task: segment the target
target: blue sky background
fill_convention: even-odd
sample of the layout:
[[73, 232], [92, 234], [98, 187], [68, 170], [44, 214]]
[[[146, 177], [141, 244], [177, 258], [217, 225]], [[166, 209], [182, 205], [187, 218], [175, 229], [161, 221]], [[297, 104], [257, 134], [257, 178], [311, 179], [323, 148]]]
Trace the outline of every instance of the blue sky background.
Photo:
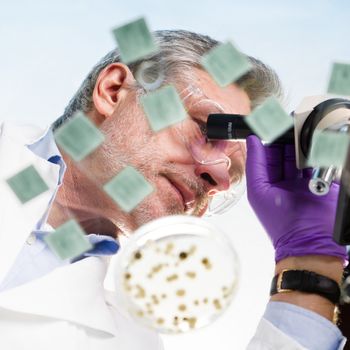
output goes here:
[[[180, 0], [173, 1], [119, 0], [56, 0], [0, 0], [0, 99], [1, 103], [0, 120], [20, 121], [44, 126], [58, 117], [92, 66], [115, 45], [110, 28], [129, 22], [140, 16], [146, 17], [151, 29], [186, 29], [210, 35], [219, 40], [231, 39], [243, 51], [258, 58], [271, 65], [281, 77], [287, 96], [287, 111], [294, 109], [304, 95], [322, 94], [326, 91], [332, 61], [350, 62], [350, 24], [349, 18], [350, 2], [345, 0], [242, 1], [230, 0], [202, 1]], [[236, 207], [219, 219], [211, 220], [229, 234], [239, 254], [242, 268], [241, 284], [235, 301], [226, 314], [212, 326], [187, 335], [176, 337], [165, 337], [166, 350], [198, 348], [204, 350], [216, 348], [222, 350], [243, 350], [254, 332], [268, 300], [268, 292], [274, 266], [273, 251], [264, 231], [249, 207], [245, 197]]]
[[319, 94], [324, 92], [327, 86], [332, 60], [345, 61], [350, 60], [350, 48], [348, 44], [350, 3], [344, 0], [245, 1], [244, 4], [236, 0], [168, 1], [112, 0], [78, 0], [72, 1], [18, 0], [8, 1], [0, 0], [0, 21], [1, 57], [0, 73], [1, 81], [2, 119], [14, 119], [46, 123], [59, 116], [67, 102], [91, 67], [107, 52], [114, 47], [114, 41], [110, 31], [112, 27], [125, 23], [140, 16], [146, 16], [152, 30], [182, 28], [208, 34], [220, 40], [232, 39], [241, 50], [262, 60], [274, 67], [282, 79], [287, 95], [288, 109], [294, 108], [303, 95]]

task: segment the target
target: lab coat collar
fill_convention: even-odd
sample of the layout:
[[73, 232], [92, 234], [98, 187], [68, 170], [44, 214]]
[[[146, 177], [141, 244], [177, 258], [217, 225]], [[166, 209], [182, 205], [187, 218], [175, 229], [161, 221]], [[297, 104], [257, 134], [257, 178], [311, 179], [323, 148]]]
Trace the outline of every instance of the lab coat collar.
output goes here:
[[[38, 222], [47, 210], [49, 203], [55, 192], [58, 182], [60, 169], [60, 165], [49, 162], [45, 159], [41, 158], [28, 149], [27, 145], [34, 142], [42, 137], [45, 131], [26, 126], [22, 127], [16, 126], [10, 123], [4, 123], [1, 125], [0, 138], [0, 245], [0, 282], [3, 280], [14, 262], [23, 245]], [[6, 180], [29, 165], [33, 165], [39, 173], [50, 189], [25, 204], [20, 202], [7, 184]]]
[[[2, 123], [0, 133], [0, 194], [0, 256], [0, 281], [4, 278], [14, 262], [23, 245], [39, 220], [44, 214], [57, 187], [59, 176], [60, 166], [40, 157], [31, 151], [27, 146], [43, 138], [48, 131], [28, 126], [20, 126], [10, 123]], [[69, 321], [95, 329], [101, 330], [109, 334], [116, 335], [115, 322], [110, 310], [104, 300], [103, 280], [106, 272], [106, 265], [100, 258], [90, 257], [75, 263], [59, 268], [44, 276], [31, 282], [0, 293], [0, 308], [20, 312], [44, 316]], [[34, 166], [48, 186], [49, 190], [25, 204], [21, 204], [7, 184], [5, 180], [30, 165]]]
[[12, 311], [64, 320], [78, 324], [116, 336], [117, 332], [116, 322], [110, 309], [105, 302], [103, 283], [106, 274], [107, 264], [101, 258], [91, 257], [69, 265], [58, 268], [52, 272], [42, 277], [31, 282], [0, 293], [0, 307]]
[[36, 126], [23, 124], [18, 124], [10, 122], [6, 122], [2, 124], [1, 130], [1, 134], [8, 136], [15, 142], [19, 144], [25, 145], [29, 145], [33, 144], [41, 139], [46, 135], [49, 130], [51, 126], [48, 126], [44, 128], [40, 128]]

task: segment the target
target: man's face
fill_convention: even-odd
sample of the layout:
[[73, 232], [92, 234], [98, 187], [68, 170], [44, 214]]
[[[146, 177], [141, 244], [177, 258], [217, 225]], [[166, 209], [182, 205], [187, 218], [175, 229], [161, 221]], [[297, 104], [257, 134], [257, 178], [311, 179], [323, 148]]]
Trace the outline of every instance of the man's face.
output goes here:
[[[112, 118], [108, 118], [101, 126], [106, 135], [106, 142], [102, 147], [103, 159], [96, 174], [103, 182], [107, 181], [127, 165], [131, 165], [138, 169], [154, 188], [154, 192], [143, 200], [130, 214], [120, 213], [116, 207], [114, 217], [123, 217], [123, 227], [127, 230], [133, 230], [149, 221], [167, 215], [182, 214], [203, 215], [208, 201], [208, 195], [228, 188], [230, 184], [230, 175], [227, 168], [227, 163], [205, 165], [195, 161], [184, 140], [189, 131], [185, 123], [173, 126], [156, 133], [151, 130], [146, 117], [135, 93], [131, 90], [116, 109]], [[207, 73], [199, 69], [194, 69], [194, 81], [195, 87], [202, 92], [184, 99], [184, 104], [191, 118], [191, 106], [195, 105], [200, 115], [206, 116], [212, 112], [208, 107], [209, 103], [200, 103], [203, 99], [213, 101], [212, 105], [219, 104], [225, 113], [241, 114], [246, 115], [250, 113], [250, 102], [246, 93], [233, 84], [222, 89], [213, 81]], [[244, 160], [241, 152], [236, 152], [232, 157], [233, 167], [241, 165]], [[188, 84], [179, 84], [174, 84], [182, 98], [181, 92], [188, 91]]]

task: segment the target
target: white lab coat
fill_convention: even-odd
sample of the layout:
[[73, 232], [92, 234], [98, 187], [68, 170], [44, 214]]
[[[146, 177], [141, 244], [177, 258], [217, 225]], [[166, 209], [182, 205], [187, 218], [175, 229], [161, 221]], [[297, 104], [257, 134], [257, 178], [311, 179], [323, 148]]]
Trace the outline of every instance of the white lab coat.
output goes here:
[[[125, 316], [119, 311], [115, 298], [102, 288], [107, 266], [103, 259], [91, 257], [75, 263], [61, 267], [42, 277], [25, 284], [0, 293], [0, 349], [9, 350], [22, 350], [26, 349], [45, 350], [157, 350], [164, 349], [161, 340], [157, 333], [141, 326]], [[0, 133], [0, 284], [14, 262], [17, 255], [28, 238], [35, 225], [44, 214], [56, 187], [60, 167], [37, 156], [24, 145], [33, 143], [43, 135], [44, 131], [31, 127], [21, 127], [8, 123], [2, 123]], [[50, 188], [46, 193], [42, 194], [25, 205], [20, 203], [3, 180], [13, 175], [30, 164], [34, 165]], [[267, 321], [262, 318], [255, 335], [248, 347], [249, 350], [300, 350], [304, 348]]]

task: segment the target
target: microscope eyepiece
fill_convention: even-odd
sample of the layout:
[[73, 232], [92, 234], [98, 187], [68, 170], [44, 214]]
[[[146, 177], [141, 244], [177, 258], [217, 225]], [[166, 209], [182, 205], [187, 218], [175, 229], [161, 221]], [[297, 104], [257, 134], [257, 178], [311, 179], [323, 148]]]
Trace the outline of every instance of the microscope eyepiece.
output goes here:
[[[207, 121], [207, 136], [209, 140], [231, 140], [244, 141], [249, 135], [253, 135], [255, 134], [244, 120], [246, 117], [245, 115], [233, 114], [210, 114]], [[294, 144], [294, 128], [291, 128], [276, 140], [272, 143], [279, 144]]]

